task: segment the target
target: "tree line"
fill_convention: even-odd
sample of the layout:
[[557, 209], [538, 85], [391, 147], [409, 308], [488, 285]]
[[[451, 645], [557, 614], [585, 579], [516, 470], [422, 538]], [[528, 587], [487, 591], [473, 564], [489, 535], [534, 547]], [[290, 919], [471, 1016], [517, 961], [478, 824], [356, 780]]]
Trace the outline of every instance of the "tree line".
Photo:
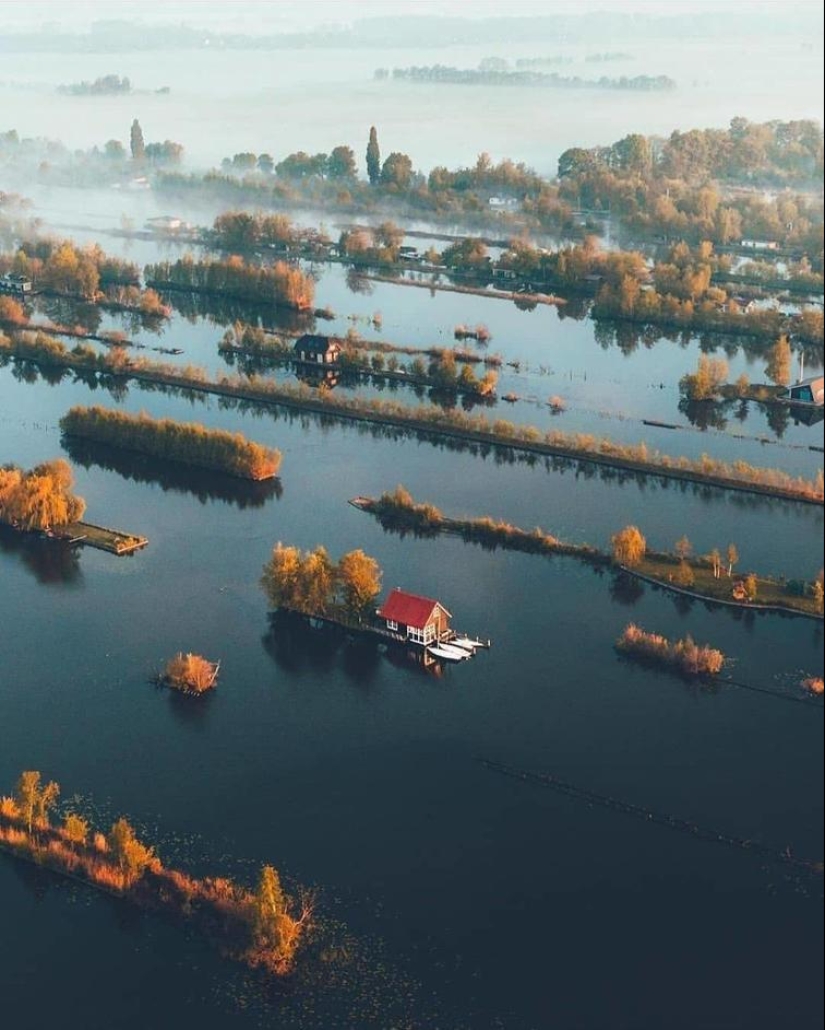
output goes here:
[[279, 541], [263, 569], [261, 584], [272, 608], [295, 611], [306, 615], [328, 617], [354, 624], [360, 624], [370, 616], [380, 590], [382, 573], [378, 563], [360, 549], [348, 552], [335, 563], [322, 545], [304, 553], [295, 547], [282, 545]]
[[430, 405], [411, 406], [376, 398], [332, 396], [329, 391], [312, 390], [304, 384], [294, 386], [269, 380], [225, 376], [211, 383], [202, 369], [131, 360], [123, 353], [117, 366], [113, 363], [114, 354], [98, 355], [89, 348], [76, 348], [70, 352], [57, 341], [22, 333], [10, 340], [0, 336], [0, 360], [6, 353], [11, 360], [32, 361], [48, 366], [134, 375], [145, 381], [241, 398], [254, 403], [278, 403], [307, 410], [317, 410], [334, 415], [426, 431], [441, 430], [446, 436], [571, 458], [592, 459], [602, 464], [649, 473], [819, 503], [823, 500], [823, 475], [820, 469], [813, 479], [791, 475], [783, 470], [753, 466], [743, 461], [728, 463], [703, 454], [698, 460], [651, 451], [644, 442], [632, 445], [583, 433], [566, 433], [552, 429], [544, 432], [536, 427]]
[[169, 912], [187, 920], [221, 945], [233, 958], [279, 976], [291, 970], [313, 920], [314, 896], [305, 890], [289, 893], [273, 865], [262, 866], [256, 887], [251, 890], [225, 877], [198, 878], [163, 864], [155, 849], [142, 840], [126, 817], [117, 818], [106, 833], [95, 829], [83, 815], [69, 808], [56, 827], [50, 823], [61, 792], [57, 781], [45, 781], [38, 770], [27, 770], [21, 773], [12, 795], [0, 797], [0, 848], [59, 873], [82, 879], [92, 885], [146, 907]]
[[823, 271], [822, 199], [783, 191], [771, 197], [753, 189], [721, 191], [719, 182], [750, 187], [764, 184], [809, 187], [822, 180], [823, 171], [823, 138], [821, 126], [811, 121], [755, 123], [735, 117], [727, 130], [708, 129], [674, 133], [665, 141], [632, 133], [609, 146], [567, 149], [559, 158], [558, 173], [561, 199], [580, 207], [609, 213], [634, 229], [726, 244], [744, 239], [773, 241], [805, 250], [819, 273]]
[[147, 284], [163, 288], [222, 294], [254, 303], [281, 305], [303, 311], [311, 309], [314, 297], [314, 280], [298, 268], [279, 261], [269, 268], [246, 263], [241, 257], [234, 255], [224, 260], [195, 260], [190, 254], [173, 262], [167, 261], [145, 266], [145, 276]]
[[96, 407], [86, 408], [74, 407], [59, 421], [63, 434], [136, 451], [156, 457], [211, 469], [241, 478], [256, 480], [271, 478], [277, 474], [281, 461], [280, 452], [249, 441], [242, 434], [209, 429], [200, 424], [182, 423], [169, 419], [156, 420], [143, 413], [138, 415]]
[[598, 89], [655, 91], [672, 90], [676, 88], [676, 82], [668, 76], [662, 75], [656, 76], [640, 75], [631, 77], [623, 76], [612, 78], [603, 76], [598, 79], [588, 79], [577, 76], [562, 76], [556, 73], [547, 73], [531, 70], [514, 70], [485, 67], [474, 69], [465, 69], [437, 64], [432, 66], [414, 66], [403, 68], [393, 68], [391, 73], [382, 74], [384, 69], [377, 70], [374, 77], [380, 80], [391, 77], [396, 81], [406, 81], [417, 83], [457, 84], [462, 85], [540, 87], [562, 89]]

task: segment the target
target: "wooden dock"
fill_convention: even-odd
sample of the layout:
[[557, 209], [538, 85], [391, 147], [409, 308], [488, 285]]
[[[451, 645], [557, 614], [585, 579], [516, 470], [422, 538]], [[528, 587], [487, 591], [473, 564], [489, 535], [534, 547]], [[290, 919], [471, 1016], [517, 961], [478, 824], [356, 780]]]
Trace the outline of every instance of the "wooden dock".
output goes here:
[[84, 522], [75, 522], [54, 530], [51, 535], [55, 538], [74, 544], [92, 547], [120, 556], [131, 553], [144, 547], [148, 544], [148, 538]]

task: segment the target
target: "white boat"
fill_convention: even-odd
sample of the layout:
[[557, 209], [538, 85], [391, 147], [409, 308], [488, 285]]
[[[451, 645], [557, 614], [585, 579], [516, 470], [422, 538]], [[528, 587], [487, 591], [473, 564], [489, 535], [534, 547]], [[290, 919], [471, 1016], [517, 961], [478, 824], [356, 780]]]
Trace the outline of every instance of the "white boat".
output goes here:
[[432, 645], [427, 648], [428, 653], [435, 657], [454, 661], [458, 661], [466, 659], [470, 656], [468, 652], [456, 647], [446, 644], [440, 644], [436, 645]]
[[474, 655], [476, 649], [479, 647], [479, 642], [471, 639], [465, 636], [452, 638], [449, 642], [449, 646], [457, 647]]

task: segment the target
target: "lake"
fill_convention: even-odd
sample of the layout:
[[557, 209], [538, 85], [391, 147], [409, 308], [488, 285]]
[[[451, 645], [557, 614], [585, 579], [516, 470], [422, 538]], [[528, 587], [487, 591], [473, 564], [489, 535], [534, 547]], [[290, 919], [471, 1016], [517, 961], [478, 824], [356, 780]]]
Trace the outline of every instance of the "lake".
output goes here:
[[[0, 539], [0, 782], [11, 787], [20, 768], [39, 768], [102, 822], [127, 812], [170, 862], [250, 879], [263, 860], [320, 889], [324, 919], [344, 923], [348, 959], [309, 968], [282, 989], [266, 990], [178, 928], [1, 859], [0, 890], [12, 935], [1, 934], [5, 1004], [19, 1025], [40, 1025], [68, 1006], [86, 1026], [144, 1027], [195, 1016], [202, 1025], [332, 1027], [757, 1026], [781, 1019], [792, 995], [795, 1026], [818, 1024], [822, 929], [821, 883], [750, 855], [500, 776], [479, 764], [480, 757], [554, 774], [584, 787], [815, 860], [822, 857], [822, 705], [798, 702], [801, 675], [822, 672], [822, 623], [685, 606], [652, 589], [632, 590], [573, 561], [485, 551], [453, 539], [400, 539], [345, 503], [355, 493], [373, 494], [400, 481], [449, 513], [488, 513], [602, 545], [615, 528], [635, 520], [657, 547], [688, 531], [699, 550], [736, 540], [748, 567], [809, 576], [822, 564], [822, 510], [705, 490], [507, 462], [318, 423], [314, 418], [274, 419], [130, 388], [123, 406], [234, 428], [284, 451], [281, 491], [252, 498], [218, 476], [213, 486], [143, 460], [136, 480], [95, 461], [75, 471], [91, 519], [149, 536], [149, 548], [127, 560], [88, 550], [75, 555], [7, 534]], [[276, 540], [309, 547], [323, 541], [333, 555], [360, 546], [382, 563], [386, 589], [396, 584], [443, 599], [461, 629], [493, 638], [493, 649], [436, 677], [318, 633], [271, 625], [257, 579]], [[70, 404], [104, 398], [80, 384], [22, 383], [0, 369], [0, 459], [30, 464], [61, 454], [56, 419]], [[772, 693], [722, 685], [709, 691], [619, 660], [611, 643], [630, 619], [673, 637], [690, 632], [730, 655], [734, 680]], [[222, 659], [221, 684], [213, 697], [193, 704], [152, 689], [148, 676], [181, 647]], [[52, 971], [48, 997], [29, 1010], [45, 965]]]
[[[0, 531], [0, 794], [30, 767], [61, 782], [63, 809], [78, 809], [104, 828], [125, 813], [169, 864], [252, 883], [262, 862], [275, 863], [287, 880], [317, 887], [322, 948], [290, 980], [272, 986], [232, 964], [187, 929], [0, 855], [0, 985], [4, 1014], [17, 1029], [67, 1022], [95, 1030], [177, 1026], [373, 1030], [679, 1030], [822, 1026], [823, 879], [781, 861], [781, 854], [823, 860], [823, 704], [803, 695], [802, 677], [823, 674], [823, 622], [709, 607], [577, 563], [389, 532], [346, 501], [403, 485], [450, 515], [488, 515], [603, 548], [624, 524], [639, 524], [653, 548], [670, 548], [686, 532], [698, 553], [737, 544], [740, 570], [811, 579], [823, 565], [823, 509], [549, 459], [521, 460], [491, 448], [446, 445], [401, 432], [129, 386], [120, 390], [8, 365], [0, 368], [0, 461], [27, 466], [68, 454], [91, 521], [148, 536], [149, 547], [126, 559]], [[481, 48], [325, 54], [321, 66], [300, 54], [73, 55], [4, 55], [0, 93], [9, 126], [83, 147], [125, 135], [137, 114], [149, 139], [182, 139], [193, 163], [210, 163], [238, 150], [319, 150], [347, 141], [361, 152], [370, 123], [378, 124], [383, 150], [409, 150], [417, 167], [472, 161], [481, 149], [550, 171], [566, 146], [609, 142], [627, 132], [726, 124], [730, 117], [822, 117], [822, 51], [789, 39], [771, 45], [742, 39], [665, 45], [615, 74], [670, 74], [680, 82], [675, 94], [463, 90], [373, 83], [375, 64], [479, 63]], [[316, 303], [334, 308], [329, 330], [417, 345], [451, 345], [455, 324], [487, 323], [504, 364], [499, 389], [521, 399], [489, 410], [497, 417], [648, 443], [668, 453], [745, 460], [811, 476], [822, 466], [823, 427], [772, 419], [757, 405], [729, 406], [702, 432], [679, 407], [678, 380], [708, 350], [760, 382], [765, 358], [747, 341], [654, 338], [649, 346], [544, 306], [521, 312], [510, 302], [376, 283], [353, 293], [340, 266], [319, 267]], [[340, 553], [361, 547], [382, 564], [384, 592], [397, 585], [442, 600], [460, 630], [493, 640], [491, 649], [437, 674], [328, 633], [270, 617], [258, 579], [276, 541]], [[69, 406], [96, 403], [230, 429], [284, 452], [279, 482], [254, 485], [106, 449], [63, 448], [57, 422]], [[23, 188], [49, 227], [145, 264], [178, 250], [109, 237], [110, 230], [170, 212], [153, 194], [55, 190]], [[612, 643], [631, 619], [649, 630], [717, 646], [730, 658], [720, 683], [704, 687], [618, 658]], [[141, 345], [181, 347], [180, 362], [226, 371], [216, 349], [228, 317], [176, 314], [161, 331], [129, 330]], [[198, 701], [155, 690], [150, 677], [179, 649], [222, 661], [218, 690]], [[55, 94], [56, 85], [116, 71], [146, 90], [169, 84], [172, 93], [92, 100]], [[557, 778], [612, 801], [607, 806], [495, 771], [485, 761]], [[390, 396], [373, 381], [335, 389]], [[696, 834], [661, 824], [659, 814], [698, 827]], [[104, 313], [101, 328], [124, 329], [130, 320]], [[643, 426], [646, 417], [680, 424], [680, 432]], [[767, 850], [707, 840], [708, 830]], [[207, 206], [185, 217], [206, 225], [216, 212]], [[546, 402], [556, 393], [568, 410], [552, 417]], [[590, 71], [579, 48], [569, 74]], [[502, 57], [536, 56], [535, 49], [509, 47]], [[391, 396], [420, 403], [403, 385]]]

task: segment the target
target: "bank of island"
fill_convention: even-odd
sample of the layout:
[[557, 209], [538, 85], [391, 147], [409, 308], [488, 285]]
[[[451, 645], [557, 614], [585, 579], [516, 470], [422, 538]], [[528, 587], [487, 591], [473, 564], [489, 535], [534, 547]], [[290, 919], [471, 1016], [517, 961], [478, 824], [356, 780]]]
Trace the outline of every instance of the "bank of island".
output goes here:
[[60, 875], [69, 876], [141, 907], [166, 912], [184, 921], [215, 942], [225, 954], [249, 966], [276, 976], [291, 972], [313, 920], [314, 897], [302, 888], [290, 894], [285, 888], [275, 867], [264, 865], [254, 890], [223, 877], [197, 877], [164, 865], [154, 849], [139, 839], [128, 819], [118, 818], [107, 832], [95, 831], [81, 814], [68, 810], [57, 827], [49, 820], [61, 792], [57, 782], [43, 782], [40, 772], [32, 770], [22, 772], [12, 795], [0, 797], [0, 849]]
[[145, 546], [148, 541], [143, 537], [81, 521], [85, 510], [85, 500], [73, 493], [73, 474], [70, 466], [64, 459], [56, 459], [25, 470], [13, 465], [0, 466], [0, 527], [4, 526], [13, 531], [33, 533], [74, 544], [81, 544], [119, 555], [128, 554]]
[[526, 530], [489, 517], [449, 518], [433, 504], [417, 502], [402, 485], [375, 498], [360, 496], [349, 501], [354, 507], [374, 515], [388, 531], [426, 536], [451, 534], [490, 549], [501, 548], [535, 554], [571, 556], [595, 566], [612, 566], [617, 570], [666, 589], [707, 601], [769, 611], [778, 611], [821, 619], [823, 615], [823, 569], [818, 570], [811, 579], [780, 580], [752, 573], [733, 575], [740, 560], [736, 544], [729, 543], [723, 552], [716, 548], [706, 555], [694, 555], [690, 541], [684, 536], [675, 543], [674, 553], [650, 550], [644, 536], [637, 526], [627, 526], [612, 536], [610, 553], [589, 545], [564, 542], [541, 529]]

